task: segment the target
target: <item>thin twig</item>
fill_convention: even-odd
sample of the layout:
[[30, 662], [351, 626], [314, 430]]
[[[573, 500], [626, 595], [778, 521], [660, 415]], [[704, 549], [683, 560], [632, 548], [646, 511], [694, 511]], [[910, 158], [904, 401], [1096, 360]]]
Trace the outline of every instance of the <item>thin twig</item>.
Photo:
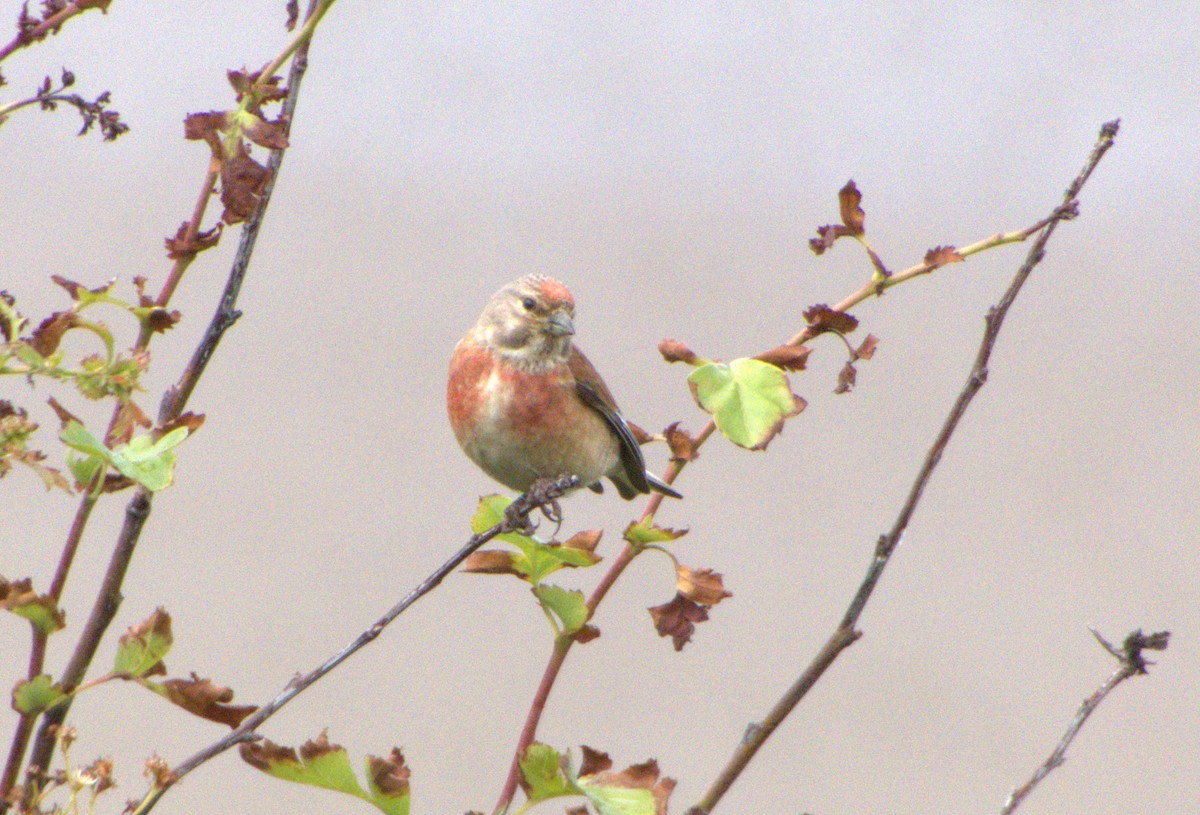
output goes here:
[[966, 382], [929, 451], [891, 530], [879, 537], [871, 563], [842, 620], [820, 651], [801, 675], [781, 697], [762, 721], [751, 725], [721, 772], [700, 801], [687, 810], [687, 815], [708, 815], [767, 740], [837, 657], [862, 635], [855, 627], [899, 542], [963, 414], [987, 378], [987, 365], [1008, 310], [1028, 277], [1044, 256], [1045, 248], [1058, 223], [1075, 216], [1077, 194], [1112, 144], [1120, 122], [1114, 121], [1105, 124], [1083, 168], [1065, 193], [1063, 202], [1050, 216], [998, 304], [989, 310], [985, 322], [985, 330], [976, 358]]
[[[524, 529], [530, 514], [580, 485], [579, 477], [565, 476], [551, 482], [537, 484], [511, 504], [502, 522], [483, 532], [472, 536], [462, 548], [435, 570], [379, 619], [347, 645], [308, 673], [295, 678], [273, 699], [259, 708], [230, 733], [186, 759], [173, 769], [171, 779], [172, 785], [209, 760], [237, 744], [257, 739], [256, 729], [294, 698], [365, 646], [375, 640], [386, 627], [416, 602], [435, 588], [468, 557], [480, 547], [497, 536]], [[170, 786], [154, 786], [135, 809], [132, 815], [146, 815]]]
[[0, 49], [0, 62], [15, 52], [45, 38], [48, 34], [56, 33], [67, 20], [85, 11], [89, 8], [98, 8], [99, 6], [91, 4], [84, 5], [78, 2], [71, 2], [35, 26], [27, 30], [20, 27], [16, 37]]
[[1117, 670], [1092, 694], [1084, 700], [1062, 738], [1048, 757], [1025, 783], [1010, 794], [1001, 810], [1001, 815], [1010, 815], [1045, 777], [1064, 763], [1066, 751], [1084, 724], [1093, 712], [1120, 683], [1133, 676], [1147, 673], [1147, 662], [1142, 655], [1143, 649], [1166, 650], [1170, 634], [1165, 631], [1144, 635], [1140, 629], [1129, 634], [1120, 650], [1116, 649], [1093, 629], [1093, 633], [1104, 648], [1119, 659], [1120, 664]]

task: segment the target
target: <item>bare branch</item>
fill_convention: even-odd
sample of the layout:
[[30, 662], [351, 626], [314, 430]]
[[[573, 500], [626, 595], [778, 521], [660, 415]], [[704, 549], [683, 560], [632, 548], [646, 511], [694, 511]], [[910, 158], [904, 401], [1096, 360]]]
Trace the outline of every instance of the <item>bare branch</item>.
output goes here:
[[1066, 751], [1090, 715], [1121, 682], [1133, 676], [1146, 673], [1147, 662], [1142, 655], [1143, 650], [1166, 650], [1170, 634], [1165, 631], [1144, 635], [1140, 629], [1129, 634], [1121, 648], [1117, 649], [1105, 640], [1099, 633], [1092, 629], [1093, 634], [1104, 648], [1119, 660], [1120, 666], [1094, 693], [1084, 700], [1062, 738], [1048, 757], [1025, 783], [1010, 794], [1001, 810], [1001, 815], [1010, 815], [1046, 776], [1064, 763]]
[[1102, 157], [1112, 145], [1118, 128], [1118, 121], [1105, 123], [1085, 165], [1067, 190], [1062, 204], [1052, 213], [1000, 301], [986, 316], [984, 335], [970, 374], [932, 445], [891, 530], [879, 537], [866, 575], [838, 626], [817, 655], [761, 722], [752, 725], [715, 781], [699, 802], [687, 811], [688, 815], [708, 815], [766, 741], [838, 656], [862, 635], [855, 627], [902, 536], [960, 420], [970, 403], [987, 379], [987, 364], [1008, 310], [1028, 277], [1044, 256], [1046, 244], [1060, 221], [1074, 216], [1076, 196]]

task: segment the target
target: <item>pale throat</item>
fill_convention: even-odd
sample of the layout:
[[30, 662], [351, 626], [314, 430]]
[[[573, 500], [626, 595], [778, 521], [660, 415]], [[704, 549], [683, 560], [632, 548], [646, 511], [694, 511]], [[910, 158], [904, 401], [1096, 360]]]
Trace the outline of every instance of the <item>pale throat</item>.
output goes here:
[[570, 335], [557, 335], [534, 329], [522, 320], [498, 320], [483, 328], [483, 342], [524, 373], [545, 372], [568, 362], [570, 356], [571, 340]]

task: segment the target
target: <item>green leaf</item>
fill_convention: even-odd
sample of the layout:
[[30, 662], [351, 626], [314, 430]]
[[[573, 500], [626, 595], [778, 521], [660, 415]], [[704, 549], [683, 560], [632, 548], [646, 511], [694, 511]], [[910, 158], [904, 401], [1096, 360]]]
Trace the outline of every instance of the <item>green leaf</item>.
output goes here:
[[637, 546], [644, 546], [648, 544], [668, 542], [678, 539], [687, 533], [687, 529], [674, 529], [656, 526], [648, 518], [636, 524], [632, 523], [623, 532], [625, 540]]
[[410, 806], [409, 773], [400, 750], [394, 747], [388, 757], [384, 758], [368, 755], [366, 759], [367, 780], [368, 792], [371, 802], [388, 815], [408, 815]]
[[54, 685], [50, 676], [43, 674], [29, 680], [23, 680], [17, 683], [12, 693], [12, 708], [23, 715], [33, 715], [41, 712], [57, 702], [65, 695], [59, 686]]
[[92, 484], [97, 472], [106, 467], [106, 462], [92, 457], [82, 457], [72, 453], [67, 457], [67, 465], [77, 485], [84, 486]]
[[165, 488], [173, 482], [173, 470], [176, 458], [173, 448], [179, 445], [187, 437], [189, 430], [185, 427], [178, 427], [155, 441], [151, 435], [141, 435], [133, 437], [129, 443], [111, 451], [111, 463], [121, 473], [152, 491], [157, 491]]
[[39, 596], [33, 588], [31, 579], [26, 578], [9, 583], [0, 577], [0, 607], [31, 622], [39, 631], [47, 636], [65, 627], [65, 616], [54, 598], [47, 594]]
[[69, 447], [91, 458], [107, 462], [111, 462], [111, 451], [97, 438], [81, 424], [74, 420], [70, 420], [60, 433], [60, 439]]
[[591, 801], [601, 815], [657, 815], [653, 792], [647, 789], [634, 789], [616, 786], [592, 786], [580, 780], [580, 786], [584, 795]]
[[550, 612], [561, 621], [563, 634], [574, 634], [584, 627], [588, 619], [588, 611], [582, 592], [569, 590], [550, 584], [542, 584], [534, 587], [533, 592], [543, 607]]
[[132, 627], [120, 638], [113, 669], [114, 673], [134, 678], [146, 676], [155, 673], [165, 673], [165, 668], [161, 665], [163, 659], [169, 651], [173, 642], [169, 613], [159, 606], [146, 620]]
[[330, 743], [325, 732], [318, 739], [307, 741], [298, 751], [269, 742], [243, 744], [239, 749], [242, 758], [253, 766], [275, 777], [291, 782], [305, 784], [348, 794], [369, 802], [388, 815], [408, 815], [410, 803], [408, 771], [397, 748], [385, 759], [371, 756], [367, 757], [368, 793], [359, 783], [352, 769], [345, 749], [339, 745]]
[[767, 445], [782, 428], [784, 420], [799, 413], [805, 406], [804, 400], [792, 393], [786, 376], [780, 368], [756, 359], [743, 358], [727, 363], [710, 363], [695, 369], [687, 379], [694, 397], [701, 408], [712, 415], [718, 429], [733, 443], [746, 449], [757, 450], [765, 449]]
[[[505, 518], [505, 511], [512, 501], [502, 495], [492, 494], [480, 498], [476, 513], [473, 517], [471, 523], [471, 529], [474, 534], [480, 534], [503, 522]], [[518, 545], [533, 539], [519, 533], [508, 533], [496, 536], [500, 540]]]
[[535, 742], [528, 747], [520, 763], [520, 769], [528, 788], [527, 794], [531, 804], [556, 797], [580, 795], [583, 791], [564, 771], [562, 758], [559, 753], [547, 745]]

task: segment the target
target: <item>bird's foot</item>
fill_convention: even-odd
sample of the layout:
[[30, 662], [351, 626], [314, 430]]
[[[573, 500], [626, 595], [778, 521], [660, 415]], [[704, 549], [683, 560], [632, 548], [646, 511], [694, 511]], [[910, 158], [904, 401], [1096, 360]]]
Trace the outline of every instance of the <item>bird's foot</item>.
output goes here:
[[540, 510], [542, 515], [557, 526], [562, 523], [562, 511], [557, 499], [570, 490], [578, 487], [580, 483], [578, 477], [565, 475], [554, 478], [537, 478], [527, 490], [509, 505], [505, 512], [506, 523], [512, 530], [531, 535], [536, 529], [536, 524], [530, 520], [529, 515], [535, 510]]

